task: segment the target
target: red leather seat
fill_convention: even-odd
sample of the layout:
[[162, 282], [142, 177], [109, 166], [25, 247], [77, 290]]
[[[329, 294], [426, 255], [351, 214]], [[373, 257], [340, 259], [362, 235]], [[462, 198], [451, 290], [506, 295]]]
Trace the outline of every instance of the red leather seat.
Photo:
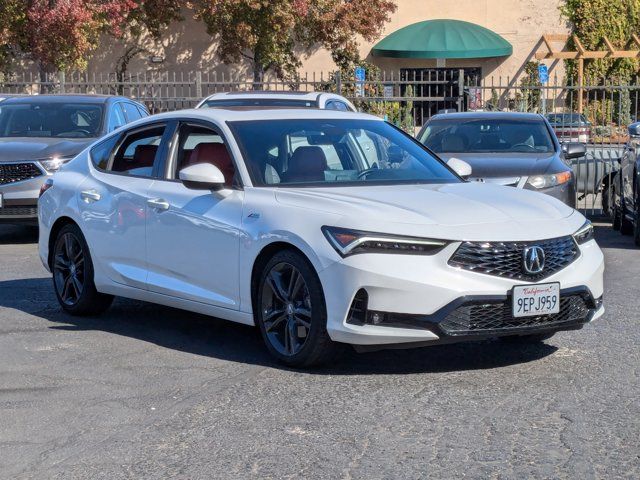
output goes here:
[[153, 165], [158, 147], [157, 145], [137, 145], [134, 152], [133, 158], [130, 161], [124, 158], [116, 159], [112, 168], [113, 171], [125, 171], [147, 167], [152, 167]]
[[199, 143], [192, 151], [189, 156], [184, 158], [182, 168], [203, 163], [209, 163], [217, 167], [223, 174], [227, 185], [232, 185], [235, 169], [232, 159], [223, 143]]
[[289, 162], [288, 168], [282, 177], [284, 182], [316, 182], [325, 180], [325, 171], [328, 167], [325, 153], [320, 146], [301, 146], [295, 150]]

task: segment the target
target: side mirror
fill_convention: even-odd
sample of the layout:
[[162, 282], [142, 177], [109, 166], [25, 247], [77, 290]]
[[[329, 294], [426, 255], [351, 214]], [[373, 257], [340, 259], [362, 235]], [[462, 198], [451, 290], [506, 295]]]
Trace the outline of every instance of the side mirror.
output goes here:
[[472, 172], [472, 167], [466, 162], [458, 158], [452, 157], [447, 161], [447, 165], [455, 171], [458, 175], [464, 179], [466, 179], [471, 176]]
[[570, 142], [572, 143], [567, 143], [562, 146], [563, 153], [566, 159], [571, 159], [578, 158], [586, 156], [586, 147], [584, 143]]
[[208, 163], [201, 163], [184, 168], [179, 173], [179, 178], [187, 188], [199, 190], [218, 190], [223, 188], [225, 183], [225, 179], [223, 174], [220, 169], [213, 165]]
[[629, 135], [632, 137], [640, 137], [640, 122], [635, 122], [637, 123], [632, 123], [628, 128]]

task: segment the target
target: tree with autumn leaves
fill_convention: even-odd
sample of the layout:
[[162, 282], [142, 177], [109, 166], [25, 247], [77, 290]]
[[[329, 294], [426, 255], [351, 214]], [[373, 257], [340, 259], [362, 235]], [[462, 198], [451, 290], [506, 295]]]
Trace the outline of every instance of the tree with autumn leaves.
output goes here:
[[261, 83], [266, 71], [272, 71], [281, 79], [295, 78], [301, 64], [300, 57], [321, 46], [329, 50], [335, 63], [343, 69], [359, 61], [357, 35], [370, 42], [378, 37], [384, 25], [396, 8], [395, 2], [390, 0], [193, 0], [192, 4], [196, 18], [203, 19], [209, 33], [218, 41], [217, 54], [224, 63], [236, 63], [246, 58], [252, 65], [254, 82]]
[[0, 0], [0, 39], [2, 43], [0, 54], [0, 66], [6, 70], [14, 58], [25, 58], [37, 63], [42, 74], [50, 72], [68, 70], [82, 70], [86, 68], [87, 60], [99, 45], [100, 40], [106, 35], [122, 38], [126, 35], [135, 37], [145, 30], [154, 36], [159, 37], [163, 28], [173, 21], [181, 19], [180, 12], [180, 1], [171, 0]]
[[192, 0], [187, 2], [173, 0], [0, 0], [0, 67], [6, 68], [16, 58], [27, 58], [37, 63], [43, 73], [64, 70], [81, 70], [86, 67], [87, 59], [98, 47], [100, 41], [110, 35], [134, 43], [144, 31], [159, 39], [170, 24], [189, 15], [204, 22], [216, 45], [218, 57], [224, 63], [237, 63], [244, 60], [249, 60], [255, 82], [262, 82], [265, 72], [271, 72], [283, 79], [295, 79], [302, 57], [321, 47], [328, 49], [337, 65], [343, 68], [359, 61], [357, 36], [371, 42], [378, 36], [396, 6], [393, 0]]

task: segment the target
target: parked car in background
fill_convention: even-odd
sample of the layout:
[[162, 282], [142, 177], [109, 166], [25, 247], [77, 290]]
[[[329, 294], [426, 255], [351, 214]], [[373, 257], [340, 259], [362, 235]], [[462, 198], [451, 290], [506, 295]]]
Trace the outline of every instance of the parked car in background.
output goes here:
[[585, 155], [585, 146], [579, 143], [571, 143], [562, 148], [545, 119], [541, 115], [509, 112], [469, 112], [431, 116], [418, 135], [418, 140], [445, 160], [456, 158], [467, 162], [472, 168], [471, 180], [508, 186], [541, 192], [556, 197], [568, 205], [575, 207], [576, 193], [575, 176], [567, 160]]
[[206, 98], [199, 103], [196, 108], [231, 108], [236, 107], [259, 108], [311, 108], [353, 112], [357, 111], [354, 105], [344, 97], [336, 94], [317, 92], [293, 92], [271, 91], [243, 91], [240, 92], [216, 93]]
[[149, 112], [144, 105], [122, 97], [85, 95], [38, 95], [5, 98], [0, 104], [0, 223], [37, 223], [37, 199], [43, 183], [65, 163], [71, 159], [100, 137], [132, 121], [148, 116]]
[[[73, 315], [95, 315], [107, 309], [116, 295], [168, 305], [258, 327], [269, 352], [284, 364], [303, 367], [333, 361], [342, 344], [354, 345], [359, 350], [413, 347], [500, 337], [517, 342], [541, 342], [561, 330], [577, 330], [603, 314], [603, 254], [593, 238], [593, 227], [580, 213], [552, 197], [518, 189], [462, 181], [455, 171], [401, 130], [374, 116], [313, 109], [238, 111], [199, 108], [157, 115], [115, 132], [86, 150], [48, 181], [39, 202], [39, 251], [42, 262], [52, 273], [54, 290], [62, 309]], [[457, 167], [469, 167], [458, 159]]]
[[620, 168], [613, 183], [613, 228], [627, 235], [633, 234], [636, 246], [640, 246], [640, 121], [628, 126], [629, 138], [620, 160]]
[[551, 113], [546, 115], [547, 120], [552, 127], [556, 135], [561, 143], [572, 142], [589, 143], [591, 140], [591, 130], [592, 124], [588, 121], [584, 115], [577, 113]]

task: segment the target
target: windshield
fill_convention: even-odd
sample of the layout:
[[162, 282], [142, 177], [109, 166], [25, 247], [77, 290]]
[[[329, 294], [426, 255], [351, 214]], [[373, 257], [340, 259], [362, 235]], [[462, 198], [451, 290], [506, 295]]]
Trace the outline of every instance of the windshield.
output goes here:
[[542, 120], [508, 119], [438, 119], [430, 122], [419, 140], [436, 153], [552, 153], [556, 150], [554, 144], [546, 125]]
[[0, 137], [43, 137], [88, 138], [100, 136], [103, 114], [103, 105], [92, 103], [63, 104], [59, 103], [30, 103], [18, 103], [0, 104]]
[[292, 108], [316, 108], [317, 104], [313, 101], [308, 100], [264, 98], [248, 98], [244, 99], [225, 99], [227, 100], [216, 99], [208, 100], [204, 102], [201, 108], [215, 108], [238, 107], [269, 107]]
[[345, 119], [337, 120], [297, 119], [237, 122], [231, 122], [230, 126], [242, 150], [255, 186], [312, 184], [317, 185], [345, 185], [424, 183], [445, 183], [460, 182], [459, 178], [418, 143], [401, 131], [382, 121]]

